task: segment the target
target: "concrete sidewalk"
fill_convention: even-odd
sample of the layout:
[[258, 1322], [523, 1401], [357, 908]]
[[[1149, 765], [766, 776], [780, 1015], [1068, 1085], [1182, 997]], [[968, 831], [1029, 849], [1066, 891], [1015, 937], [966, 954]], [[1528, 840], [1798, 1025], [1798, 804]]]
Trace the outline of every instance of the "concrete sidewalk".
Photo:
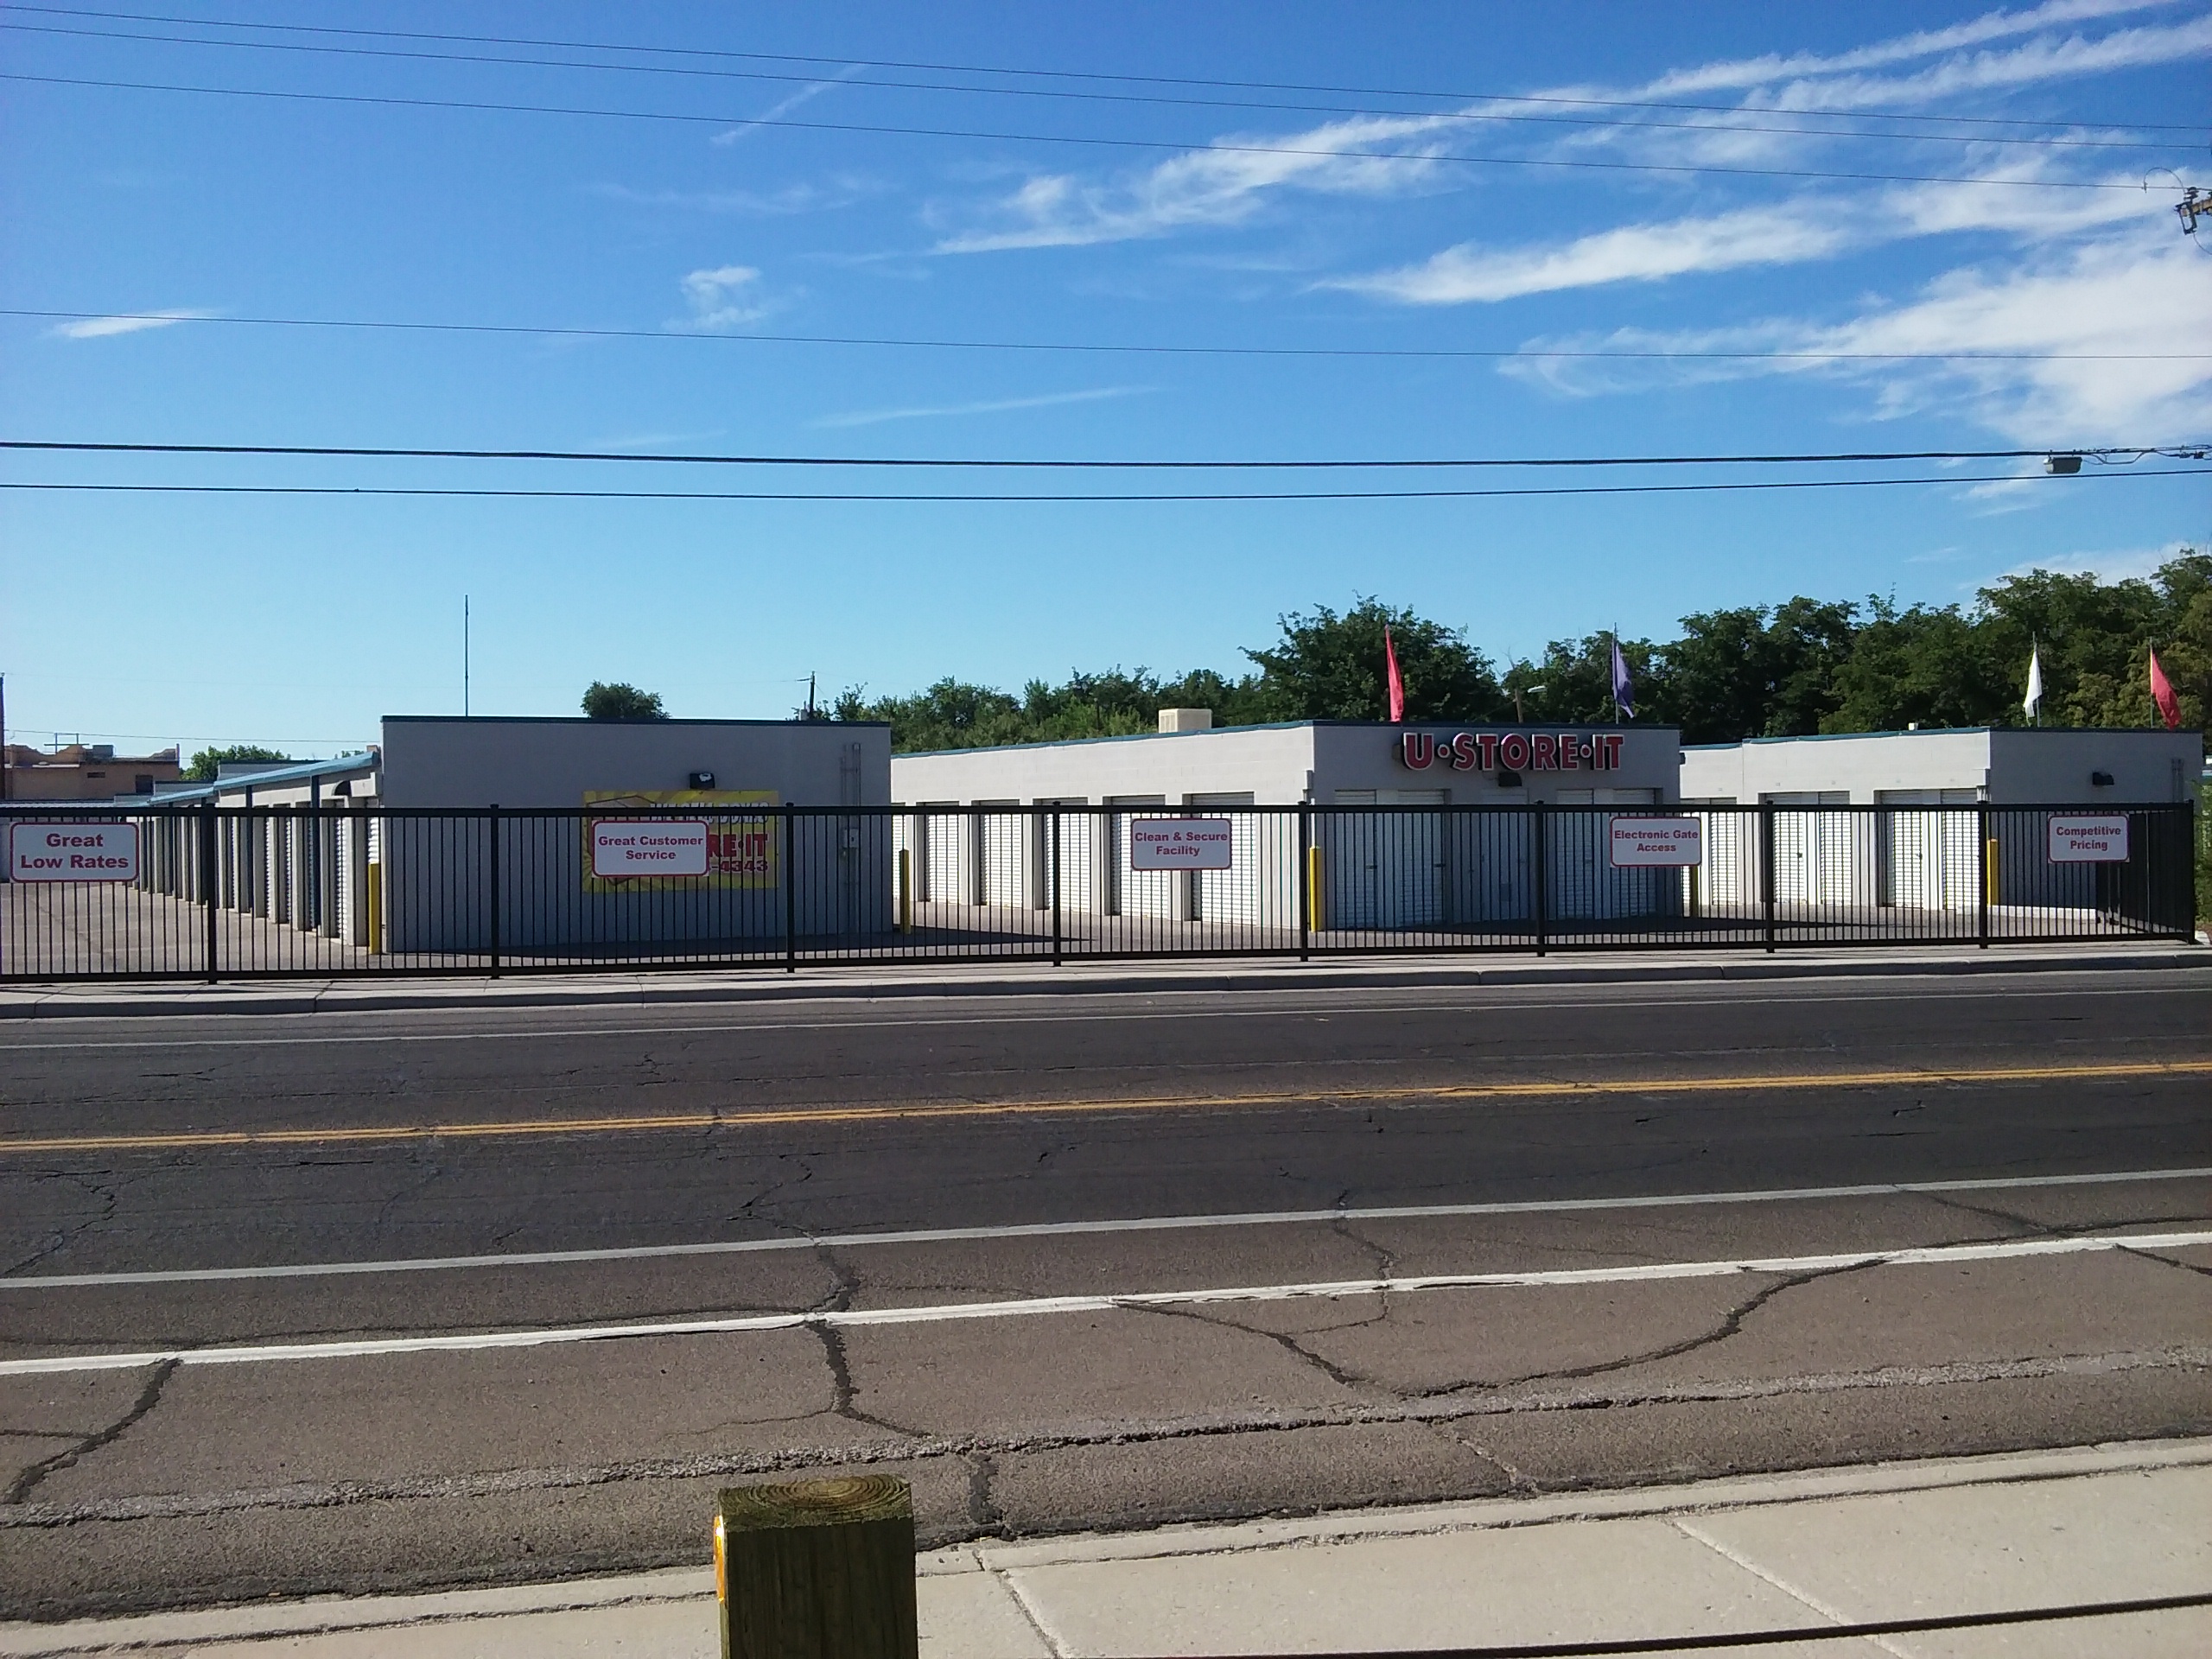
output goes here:
[[0, 1020], [11, 1019], [715, 1004], [802, 999], [1359, 988], [1395, 988], [1764, 981], [1876, 976], [2015, 974], [2212, 967], [2212, 952], [2201, 944], [2094, 942], [2075, 944], [1891, 946], [1845, 950], [1561, 952], [1545, 957], [1465, 954], [1321, 958], [1305, 963], [1286, 958], [1161, 959], [1052, 963], [1033, 960], [924, 961], [804, 964], [794, 974], [776, 967], [460, 977], [368, 976], [227, 982], [212, 986], [188, 981], [21, 984], [0, 988]]
[[[1027, 1659], [1040, 1656], [1328, 1652], [1719, 1634], [2212, 1592], [2212, 1439], [1878, 1465], [1649, 1488], [962, 1547], [927, 1554], [918, 1564], [922, 1653], [947, 1659]], [[120, 1653], [218, 1659], [353, 1659], [401, 1652], [427, 1659], [674, 1659], [716, 1652], [710, 1575], [701, 1567], [626, 1578], [419, 1596], [321, 1600], [45, 1626], [0, 1625], [0, 1659]], [[1760, 1651], [1808, 1656], [2199, 1656], [2212, 1652], [2212, 1608], [1948, 1633], [1806, 1643]]]

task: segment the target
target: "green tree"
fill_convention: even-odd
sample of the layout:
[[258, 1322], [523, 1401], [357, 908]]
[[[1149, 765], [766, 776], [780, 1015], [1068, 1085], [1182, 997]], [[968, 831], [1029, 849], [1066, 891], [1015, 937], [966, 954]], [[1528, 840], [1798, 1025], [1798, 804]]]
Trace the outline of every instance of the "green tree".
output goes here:
[[1272, 648], [1245, 652], [1262, 671], [1255, 703], [1272, 720], [1380, 720], [1388, 717], [1384, 629], [1389, 627], [1405, 685], [1407, 718], [1415, 721], [1479, 721], [1497, 718], [1508, 705], [1490, 660], [1467, 643], [1462, 632], [1365, 596], [1341, 615], [1325, 607], [1281, 617], [1281, 641]]
[[607, 683], [594, 681], [582, 698], [582, 712], [591, 720], [620, 721], [664, 721], [669, 718], [658, 693], [648, 693], [625, 683]]
[[1752, 607], [1694, 614], [1682, 619], [1683, 637], [1654, 651], [1652, 696], [1638, 711], [1680, 726], [1687, 743], [1729, 742], [1749, 737], [1814, 734], [1836, 708], [1835, 671], [1853, 643], [1856, 607], [1846, 602], [1821, 601], [1799, 596], [1772, 607]]
[[229, 747], [207, 748], [194, 753], [183, 772], [184, 779], [196, 782], [212, 782], [216, 780], [221, 764], [254, 762], [283, 763], [293, 758], [277, 750], [251, 745], [233, 745]]
[[913, 695], [867, 699], [864, 687], [849, 688], [831, 703], [832, 719], [885, 721], [891, 725], [893, 748], [900, 752], [924, 752], [993, 746], [1027, 741], [1021, 721], [1022, 703], [1003, 691], [947, 677]]
[[[1512, 690], [1522, 691], [1522, 709], [1530, 721], [1562, 723], [1610, 723], [1618, 717], [1612, 692], [1611, 655], [1615, 636], [1608, 633], [1549, 642], [1541, 662], [1516, 661], [1503, 680], [1509, 711]], [[1646, 639], [1623, 639], [1619, 643], [1631, 677], [1631, 703], [1639, 720], [1664, 721], [1669, 717], [1659, 710], [1665, 702], [1657, 648]]]
[[1979, 621], [1955, 607], [1915, 606], [1900, 612], [1891, 601], [1874, 597], [1844, 659], [1834, 671], [1834, 708], [1821, 719], [1821, 730], [1834, 733], [1899, 730], [1910, 727], [1964, 727], [2002, 722], [2008, 700], [2016, 714], [2024, 684], [2024, 661], [2019, 686], [2011, 686], [1992, 653]]

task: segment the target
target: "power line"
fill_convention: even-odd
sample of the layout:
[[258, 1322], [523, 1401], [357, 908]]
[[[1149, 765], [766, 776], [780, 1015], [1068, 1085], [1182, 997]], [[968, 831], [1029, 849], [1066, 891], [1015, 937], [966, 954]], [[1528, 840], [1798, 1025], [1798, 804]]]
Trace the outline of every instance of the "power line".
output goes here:
[[2141, 191], [2140, 183], [2111, 181], [2019, 179], [1799, 168], [1453, 154], [1432, 151], [1389, 151], [1019, 132], [733, 115], [713, 115], [567, 105], [202, 86], [7, 72], [0, 79], [16, 83], [374, 107], [450, 110], [481, 113], [518, 113], [911, 137], [918, 137], [1174, 152], [1303, 156], [1331, 161], [1377, 160], [1681, 175], [1720, 175], [1868, 183], [1924, 183], [2041, 189]]
[[2056, 130], [2166, 130], [2199, 134], [2212, 132], [2212, 127], [2177, 123], [2087, 123], [2029, 118], [1923, 114], [1906, 116], [1871, 110], [1622, 99], [1574, 96], [1382, 88], [882, 60], [859, 60], [817, 56], [682, 47], [237, 21], [19, 4], [13, 10], [45, 15], [272, 33], [624, 53], [643, 55], [1005, 76], [1048, 79], [1406, 99], [1735, 114], [1811, 116], [1978, 126], [2040, 127]]
[[[2158, 140], [1866, 130], [1763, 124], [1743, 121], [1672, 121], [1548, 113], [1363, 106], [1029, 86], [1009, 86], [873, 78], [842, 83], [859, 88], [1208, 109], [1281, 111], [1310, 115], [1475, 123], [1497, 122], [1639, 130], [1768, 134], [1811, 137], [2133, 150], [2165, 150], [2195, 147], [2195, 137]], [[47, 35], [416, 62], [459, 63], [587, 70], [594, 72], [809, 85], [823, 84], [821, 73], [696, 67], [254, 40], [229, 40], [2, 22], [0, 29]], [[1875, 118], [1903, 122], [1918, 118], [1895, 116]]]
[[[1397, 500], [1766, 492], [2024, 481], [2024, 474], [2012, 474], [1858, 479], [1713, 481], [1698, 483], [1365, 491], [1161, 493], [905, 493], [655, 491], [385, 486], [127, 484], [0, 481], [0, 489], [49, 493], [283, 497], [355, 497], [864, 503], [1200, 503]], [[2129, 479], [2212, 475], [2212, 467], [2084, 473], [2081, 478]]]
[[2203, 461], [2208, 447], [2193, 445], [1924, 451], [1637, 455], [1510, 458], [1491, 457], [1243, 460], [1189, 460], [887, 457], [587, 450], [458, 448], [414, 447], [123, 442], [18, 439], [0, 441], [0, 451], [372, 459], [573, 461], [762, 467], [1141, 471], [1337, 470], [1841, 464], [2044, 459], [2056, 454], [2126, 463], [2150, 456]]
[[225, 315], [180, 315], [173, 312], [106, 312], [0, 307], [0, 315], [61, 321], [138, 321], [168, 326], [188, 324], [573, 338], [793, 344], [920, 349], [1268, 358], [1841, 361], [2176, 361], [2212, 358], [2212, 353], [1891, 352], [1611, 350], [1514, 347], [1510, 348], [1263, 346], [1001, 340], [428, 321]]

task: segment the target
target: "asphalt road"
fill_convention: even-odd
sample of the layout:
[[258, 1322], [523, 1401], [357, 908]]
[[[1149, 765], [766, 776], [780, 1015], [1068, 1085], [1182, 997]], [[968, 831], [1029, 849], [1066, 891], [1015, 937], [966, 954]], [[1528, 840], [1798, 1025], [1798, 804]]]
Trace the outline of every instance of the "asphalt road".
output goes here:
[[2212, 1431], [2212, 971], [1682, 985], [843, 1001], [742, 1006], [22, 1022], [0, 1049], [0, 1618], [588, 1573], [702, 1559], [713, 1488], [754, 1474], [873, 1467], [910, 1478], [928, 1541]]

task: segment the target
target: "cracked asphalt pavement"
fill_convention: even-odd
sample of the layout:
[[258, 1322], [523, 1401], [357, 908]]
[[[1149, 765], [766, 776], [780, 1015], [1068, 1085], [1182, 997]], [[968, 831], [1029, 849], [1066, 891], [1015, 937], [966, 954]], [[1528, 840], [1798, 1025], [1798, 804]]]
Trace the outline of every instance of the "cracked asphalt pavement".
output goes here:
[[702, 1560], [712, 1490], [737, 1478], [871, 1468], [911, 1479], [926, 1543], [2212, 1432], [2212, 970], [1948, 979], [1091, 995], [23, 1022], [0, 1033], [0, 1617], [44, 1618], [267, 1596], [512, 1581]]

